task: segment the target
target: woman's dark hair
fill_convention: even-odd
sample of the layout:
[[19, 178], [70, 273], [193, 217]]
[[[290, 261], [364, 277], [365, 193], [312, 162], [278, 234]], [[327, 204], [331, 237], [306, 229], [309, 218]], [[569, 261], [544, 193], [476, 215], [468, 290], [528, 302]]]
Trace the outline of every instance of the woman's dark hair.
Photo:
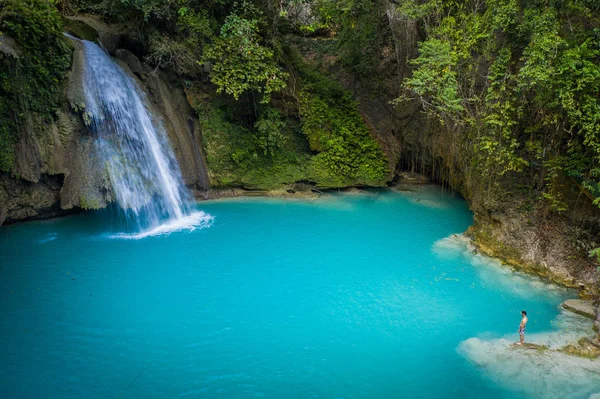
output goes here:
[[523, 309], [521, 313], [526, 316], [527, 314], [528, 313], [524, 310]]

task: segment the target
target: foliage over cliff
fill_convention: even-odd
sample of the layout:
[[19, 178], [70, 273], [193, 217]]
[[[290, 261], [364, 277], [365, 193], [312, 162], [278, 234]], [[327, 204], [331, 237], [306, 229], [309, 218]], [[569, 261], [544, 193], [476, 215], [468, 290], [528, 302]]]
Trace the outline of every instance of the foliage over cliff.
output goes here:
[[413, 75], [404, 82], [409, 95], [419, 99], [428, 113], [433, 116], [447, 129], [457, 135], [464, 155], [470, 159], [469, 176], [474, 185], [482, 186], [479, 178], [499, 182], [504, 174], [525, 171], [538, 176], [536, 183], [554, 211], [564, 211], [568, 206], [565, 193], [569, 184], [579, 183], [591, 196], [600, 192], [600, 75], [600, 6], [597, 2], [582, 0], [533, 1], [519, 2], [512, 0], [463, 1], [435, 0], [426, 2], [403, 0], [398, 10], [403, 17], [413, 19], [424, 29], [426, 37], [419, 45], [418, 57], [411, 61], [415, 68]]
[[[191, 0], [67, 0], [58, 2], [42, 0], [2, 0], [0, 14], [0, 30], [15, 40], [18, 56], [2, 53], [0, 120], [0, 170], [14, 173], [15, 145], [23, 137], [43, 131], [45, 118], [52, 118], [54, 109], [64, 100], [62, 83], [70, 61], [70, 49], [62, 34], [63, 24], [61, 17], [88, 13], [87, 20], [99, 19], [114, 26], [127, 37], [129, 49], [153, 67], [172, 71], [191, 88], [199, 82], [210, 81], [209, 95], [196, 105], [209, 133], [205, 136], [209, 165], [219, 185], [239, 185], [252, 188], [272, 188], [302, 180], [323, 187], [338, 187], [352, 185], [384, 185], [388, 176], [387, 163], [379, 144], [374, 140], [350, 95], [334, 82], [308, 70], [298, 57], [291, 61], [288, 55], [293, 53], [280, 30], [283, 25], [282, 11], [287, 2], [277, 4], [269, 1]], [[76, 35], [74, 20], [69, 20], [69, 31]], [[211, 152], [222, 140], [226, 145], [217, 152]], [[210, 126], [219, 126], [223, 129], [210, 134]], [[308, 146], [317, 139], [319, 146]], [[78, 27], [86, 24], [77, 19]]]
[[[233, 102], [225, 97], [217, 97], [209, 104], [199, 102], [196, 106], [203, 128], [203, 135], [212, 184], [217, 186], [240, 185], [248, 188], [269, 189], [296, 182], [312, 183], [322, 188], [343, 187], [354, 185], [380, 186], [385, 184], [388, 174], [386, 160], [379, 145], [372, 137], [350, 94], [337, 83], [319, 74], [303, 62], [292, 50], [288, 49], [289, 67], [297, 80], [296, 95], [280, 98], [272, 105], [259, 105], [255, 114], [243, 110], [252, 107], [252, 100]], [[291, 88], [286, 92], [291, 95]]]
[[286, 85], [285, 80], [289, 75], [281, 70], [275, 63], [273, 50], [260, 44], [259, 28], [261, 13], [249, 6], [245, 6], [241, 11], [235, 11], [226, 18], [219, 35], [215, 37], [212, 43], [206, 46], [202, 59], [213, 66], [210, 73], [212, 83], [216, 84], [218, 93], [225, 91], [237, 100], [244, 92], [255, 91], [262, 94], [262, 103], [268, 103], [273, 92], [281, 91]]
[[[119, 22], [140, 32], [141, 44], [137, 53], [157, 68], [170, 68], [192, 83], [200, 79], [210, 79], [216, 92], [226, 93], [225, 97], [212, 96], [204, 106], [214, 118], [231, 96], [239, 106], [227, 106], [226, 120], [247, 133], [228, 161], [251, 168], [259, 166], [257, 159], [270, 163], [299, 137], [305, 137], [309, 144], [299, 151], [311, 160], [299, 176], [322, 185], [381, 184], [387, 177], [382, 152], [348, 94], [294, 58], [286, 35], [307, 36], [316, 35], [331, 38], [336, 62], [356, 79], [374, 80], [381, 58], [389, 45], [398, 44], [388, 20], [397, 19], [413, 30], [405, 33], [420, 44], [409, 63], [413, 71], [398, 89], [404, 91], [397, 104], [417, 100], [441, 129], [424, 134], [437, 136], [437, 155], [443, 158], [447, 168], [458, 173], [465, 195], [480, 198], [489, 209], [500, 193], [510, 191], [515, 179], [532, 187], [558, 213], [568, 207], [567, 192], [580, 185], [589, 196], [596, 196], [600, 188], [600, 51], [597, 44], [600, 39], [600, 7], [593, 0], [492, 0], [480, 1], [432, 0], [403, 0], [392, 2], [380, 0], [240, 0], [67, 0], [56, 4], [63, 14], [92, 13], [108, 22]], [[2, 30], [18, 39], [17, 29], [24, 29], [25, 21], [14, 18], [30, 18], [35, 31], [43, 32], [50, 44], [28, 48], [42, 60], [42, 69], [52, 72], [39, 90], [50, 94], [35, 97], [49, 110], [52, 89], [59, 82], [65, 55], [57, 12], [45, 1], [4, 0], [5, 10], [25, 7], [24, 12], [2, 17]], [[15, 143], [15, 128], [10, 134], [3, 130], [3, 149]], [[36, 12], [48, 9], [49, 18], [37, 23]], [[17, 44], [43, 39], [38, 35]], [[10, 165], [10, 158], [4, 157], [3, 169]], [[5, 74], [3, 89], [9, 91], [8, 80]]]
[[62, 86], [64, 74], [70, 65], [70, 50], [62, 34], [62, 25], [60, 16], [56, 8], [46, 0], [0, 0], [0, 45], [4, 48], [0, 53], [0, 171], [10, 172], [14, 161], [14, 147], [21, 134], [34, 134], [42, 128], [31, 124], [32, 114], [38, 115], [42, 118], [50, 118], [63, 99]]
[[[382, 96], [399, 97], [394, 101], [399, 116], [407, 119], [397, 124], [397, 136], [404, 146], [403, 155], [415, 167], [447, 182], [466, 196], [477, 217], [495, 233], [512, 222], [521, 231], [539, 229], [531, 234], [537, 246], [546, 236], [549, 248], [569, 248], [562, 258], [570, 261], [598, 255], [597, 238], [600, 231], [598, 206], [600, 199], [600, 6], [597, 1], [583, 0], [518, 1], [510, 0], [460, 1], [449, 0], [314, 0], [313, 18], [305, 21], [301, 31], [321, 36], [309, 51], [327, 71], [357, 88], [375, 88]], [[505, 248], [521, 245], [506, 235], [498, 243]], [[328, 42], [327, 46], [315, 45], [319, 41]], [[340, 65], [346, 70], [346, 74], [338, 72]], [[425, 117], [415, 115], [421, 109]], [[530, 249], [521, 248], [521, 256]], [[589, 263], [581, 268], [589, 270]]]

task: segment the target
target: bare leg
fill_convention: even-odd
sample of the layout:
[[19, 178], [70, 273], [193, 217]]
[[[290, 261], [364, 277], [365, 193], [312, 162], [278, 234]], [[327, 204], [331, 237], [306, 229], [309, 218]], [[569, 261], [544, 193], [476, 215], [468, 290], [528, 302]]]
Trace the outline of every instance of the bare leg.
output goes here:
[[519, 332], [520, 342], [517, 342], [516, 345], [523, 345], [524, 343], [524, 335]]

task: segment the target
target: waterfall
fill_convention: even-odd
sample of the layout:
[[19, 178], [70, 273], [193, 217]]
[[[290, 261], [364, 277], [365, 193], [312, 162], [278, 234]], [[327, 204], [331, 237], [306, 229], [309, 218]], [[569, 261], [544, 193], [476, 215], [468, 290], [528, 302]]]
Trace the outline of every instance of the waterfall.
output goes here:
[[189, 222], [192, 205], [190, 194], [184, 184], [179, 167], [167, 140], [166, 132], [160, 119], [154, 117], [148, 108], [145, 94], [135, 81], [98, 46], [90, 41], [82, 41], [84, 56], [83, 88], [86, 106], [85, 122], [96, 137], [99, 152], [104, 159], [116, 201], [129, 222], [133, 222], [139, 231], [158, 228], [162, 225], [180, 225], [182, 221]]

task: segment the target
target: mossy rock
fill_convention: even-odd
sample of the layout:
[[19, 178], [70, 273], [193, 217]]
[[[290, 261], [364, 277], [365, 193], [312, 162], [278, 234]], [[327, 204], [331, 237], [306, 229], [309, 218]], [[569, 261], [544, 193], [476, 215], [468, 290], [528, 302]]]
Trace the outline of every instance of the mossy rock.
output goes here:
[[525, 343], [521, 345], [517, 343], [513, 343], [511, 347], [515, 349], [530, 350], [535, 350], [541, 352], [548, 350], [550, 348], [546, 345], [541, 345], [533, 343]]
[[558, 351], [571, 355], [591, 359], [595, 359], [600, 357], [600, 349], [588, 338], [583, 337], [575, 344], [570, 344], [563, 347]]
[[63, 22], [64, 30], [68, 33], [80, 39], [94, 42], [98, 39], [99, 35], [97, 31], [89, 25], [82, 21], [78, 20], [71, 19], [67, 17], [63, 17]]

